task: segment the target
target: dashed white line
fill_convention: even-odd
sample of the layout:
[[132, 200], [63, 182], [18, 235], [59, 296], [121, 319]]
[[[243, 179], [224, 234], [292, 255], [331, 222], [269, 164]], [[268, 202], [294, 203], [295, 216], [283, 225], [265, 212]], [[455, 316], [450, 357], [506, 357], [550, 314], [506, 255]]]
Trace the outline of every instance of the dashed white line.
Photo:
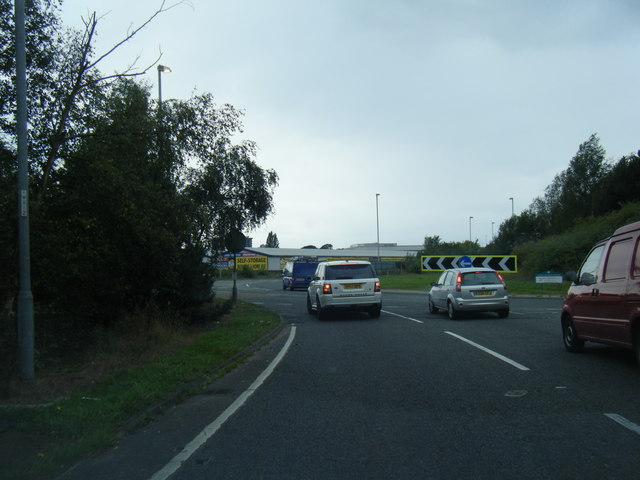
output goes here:
[[450, 335], [479, 349], [523, 371], [529, 371], [529, 368], [496, 352], [463, 337], [454, 333], [449, 331], [445, 331], [446, 334]]
[[293, 341], [296, 331], [296, 325], [292, 327], [287, 341], [281, 350], [271, 363], [261, 374], [218, 418], [208, 425], [166, 465], [152, 476], [150, 480], [166, 480], [181, 467], [183, 463], [189, 459], [193, 454], [199, 448], [216, 433], [221, 426], [233, 415], [262, 384], [270, 375], [284, 357]]
[[382, 310], [382, 312], [390, 315], [396, 316], [402, 318], [418, 323], [423, 323], [425, 322], [414, 318], [413, 318], [405, 316], [392, 312], [384, 310]]
[[613, 413], [605, 413], [604, 415], [614, 421], [621, 425], [637, 434], [640, 434], [640, 426], [630, 421], [624, 417], [620, 415]]

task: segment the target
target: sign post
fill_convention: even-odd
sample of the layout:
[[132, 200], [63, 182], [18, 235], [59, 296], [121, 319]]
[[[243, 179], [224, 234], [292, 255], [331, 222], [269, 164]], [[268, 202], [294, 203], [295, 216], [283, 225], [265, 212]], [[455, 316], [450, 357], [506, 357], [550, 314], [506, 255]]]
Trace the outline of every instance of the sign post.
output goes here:
[[232, 301], [235, 305], [237, 298], [237, 289], [236, 285], [237, 277], [237, 267], [236, 254], [242, 251], [246, 244], [246, 238], [237, 228], [228, 233], [225, 239], [225, 245], [228, 250], [233, 253], [234, 257], [234, 268], [232, 276], [233, 280], [232, 297]]

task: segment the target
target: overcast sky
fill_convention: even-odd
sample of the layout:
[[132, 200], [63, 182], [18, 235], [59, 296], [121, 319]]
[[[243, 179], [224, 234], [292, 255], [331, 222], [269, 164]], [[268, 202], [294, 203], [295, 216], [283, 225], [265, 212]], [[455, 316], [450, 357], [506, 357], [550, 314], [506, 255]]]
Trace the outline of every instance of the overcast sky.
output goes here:
[[[529, 206], [568, 164], [582, 142], [596, 132], [611, 161], [639, 149], [640, 0], [192, 0], [161, 15], [126, 47], [114, 53], [100, 69], [105, 73], [121, 70], [140, 55], [140, 67], [152, 62], [158, 53], [173, 72], [162, 76], [162, 99], [187, 99], [195, 92], [212, 92], [218, 104], [229, 103], [245, 111], [243, 137], [258, 143], [258, 165], [275, 170], [280, 178], [275, 194], [275, 212], [260, 229], [247, 233], [258, 247], [272, 230], [284, 248], [331, 243], [336, 248], [376, 241], [376, 196], [379, 192], [379, 241], [422, 245], [425, 236], [437, 235], [448, 241], [478, 240], [483, 246], [511, 214], [512, 198], [516, 214]], [[67, 26], [82, 28], [81, 16], [94, 11], [101, 16], [97, 48], [100, 54], [159, 7], [160, 0], [63, 0], [63, 20]], [[145, 79], [157, 91], [157, 70], [151, 69]]]

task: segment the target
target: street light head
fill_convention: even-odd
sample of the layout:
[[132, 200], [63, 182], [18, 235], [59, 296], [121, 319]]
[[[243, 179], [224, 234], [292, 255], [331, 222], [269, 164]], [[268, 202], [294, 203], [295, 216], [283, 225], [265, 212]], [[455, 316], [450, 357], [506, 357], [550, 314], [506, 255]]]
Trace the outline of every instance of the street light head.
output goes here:
[[159, 64], [157, 67], [158, 72], [169, 73], [171, 72], [171, 68], [167, 66], [161, 65]]

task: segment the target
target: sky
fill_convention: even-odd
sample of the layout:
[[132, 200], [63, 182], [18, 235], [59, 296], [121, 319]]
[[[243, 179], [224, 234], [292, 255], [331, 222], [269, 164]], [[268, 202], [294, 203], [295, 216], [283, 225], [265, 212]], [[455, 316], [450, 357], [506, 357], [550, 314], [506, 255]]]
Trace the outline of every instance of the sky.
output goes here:
[[[137, 59], [140, 69], [153, 65], [143, 79], [157, 92], [156, 57], [173, 71], [162, 76], [162, 99], [187, 99], [195, 94], [212, 93], [218, 105], [229, 103], [244, 111], [242, 139], [254, 140], [259, 148], [256, 162], [263, 168], [276, 170], [280, 180], [274, 194], [274, 213], [256, 230], [244, 232], [256, 247], [266, 242], [268, 232], [275, 232], [282, 248], [330, 244], [339, 249], [362, 243], [422, 244], [426, 236], [438, 236], [447, 243], [472, 239], [485, 246], [503, 221], [529, 207], [561, 171], [566, 169], [581, 144], [596, 132], [612, 163], [640, 148], [638, 131], [640, 60], [640, 1], [630, 0], [188, 0], [162, 14], [124, 46], [109, 56], [99, 67], [104, 74], [123, 70]], [[107, 51], [133, 27], [142, 23], [161, 5], [161, 0], [63, 0], [62, 17], [65, 26], [83, 29], [82, 18], [95, 11], [99, 15], [97, 53]]]

